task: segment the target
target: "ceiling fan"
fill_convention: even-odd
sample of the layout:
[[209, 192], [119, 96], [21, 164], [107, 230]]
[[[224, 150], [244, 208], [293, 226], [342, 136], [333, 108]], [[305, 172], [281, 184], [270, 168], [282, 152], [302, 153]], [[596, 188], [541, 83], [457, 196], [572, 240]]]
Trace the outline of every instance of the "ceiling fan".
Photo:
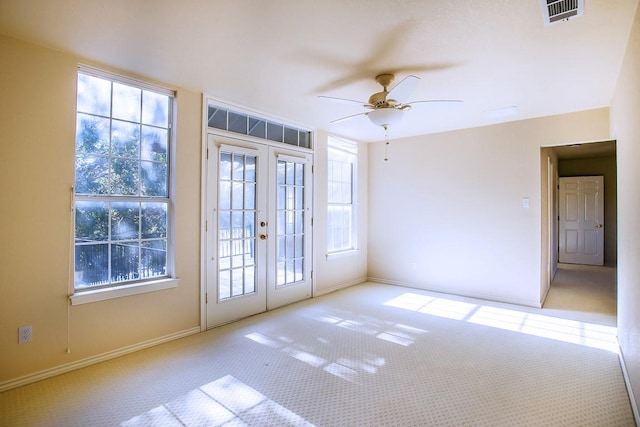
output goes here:
[[410, 110], [414, 104], [423, 103], [461, 103], [461, 100], [425, 100], [421, 101], [405, 102], [417, 87], [420, 81], [419, 77], [412, 75], [406, 77], [390, 89], [389, 88], [395, 77], [393, 74], [387, 73], [376, 75], [375, 79], [384, 89], [370, 96], [368, 102], [364, 102], [355, 100], [326, 96], [320, 96], [317, 98], [351, 104], [357, 104], [370, 111], [366, 111], [334, 120], [329, 123], [333, 124], [345, 121], [363, 115], [367, 116], [374, 125], [383, 127], [385, 130], [390, 126], [397, 124], [402, 118], [405, 112]]

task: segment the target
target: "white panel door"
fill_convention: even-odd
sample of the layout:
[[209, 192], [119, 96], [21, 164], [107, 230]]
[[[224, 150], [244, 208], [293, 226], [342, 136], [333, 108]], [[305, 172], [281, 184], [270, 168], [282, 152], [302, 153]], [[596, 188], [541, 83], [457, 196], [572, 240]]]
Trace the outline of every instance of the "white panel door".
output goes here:
[[563, 263], [598, 265], [604, 265], [604, 211], [603, 200], [604, 180], [603, 176], [590, 176], [588, 177], [575, 177], [559, 178], [559, 184], [560, 188], [559, 193], [560, 204], [559, 223], [560, 230], [559, 237], [559, 261]]
[[213, 327], [310, 297], [312, 288], [311, 273], [312, 248], [311, 217], [311, 168], [312, 158], [310, 154], [298, 153], [294, 150], [208, 135], [206, 231], [205, 259], [206, 267], [206, 328]]

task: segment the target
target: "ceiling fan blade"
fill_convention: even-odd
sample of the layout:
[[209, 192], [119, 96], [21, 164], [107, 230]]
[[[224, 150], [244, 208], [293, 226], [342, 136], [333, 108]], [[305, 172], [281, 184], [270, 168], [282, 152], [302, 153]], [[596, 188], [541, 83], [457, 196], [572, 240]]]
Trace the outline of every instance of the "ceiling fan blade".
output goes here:
[[420, 78], [413, 75], [411, 75], [406, 77], [394, 86], [389, 92], [386, 99], [393, 99], [401, 103], [403, 103], [415, 90], [420, 82]]
[[326, 96], [318, 96], [318, 99], [322, 99], [345, 104], [349, 104], [351, 105], [356, 104], [360, 106], [361, 107], [366, 107], [370, 105], [366, 102], [354, 100], [342, 98]]
[[462, 103], [465, 101], [461, 100], [423, 100], [421, 101], [415, 101], [404, 104], [407, 105], [411, 105], [423, 103]]
[[368, 114], [368, 112], [363, 112], [361, 113], [360, 113], [348, 116], [331, 121], [330, 124], [334, 124], [349, 120], [359, 116], [362, 116]]

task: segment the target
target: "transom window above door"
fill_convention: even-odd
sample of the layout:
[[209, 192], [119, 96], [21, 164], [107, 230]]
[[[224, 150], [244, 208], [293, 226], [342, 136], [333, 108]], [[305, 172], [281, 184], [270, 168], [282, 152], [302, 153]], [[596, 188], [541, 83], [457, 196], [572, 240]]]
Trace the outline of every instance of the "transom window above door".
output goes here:
[[311, 131], [293, 126], [283, 124], [275, 120], [268, 119], [209, 103], [207, 110], [207, 127], [223, 130], [237, 134], [246, 135], [266, 140], [304, 148], [312, 148], [312, 135]]

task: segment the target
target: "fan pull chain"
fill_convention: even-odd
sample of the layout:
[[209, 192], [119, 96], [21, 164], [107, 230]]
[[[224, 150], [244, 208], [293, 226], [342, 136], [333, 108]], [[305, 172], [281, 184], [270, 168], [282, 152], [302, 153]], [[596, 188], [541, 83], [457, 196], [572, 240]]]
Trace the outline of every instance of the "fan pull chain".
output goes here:
[[383, 127], [385, 131], [385, 156], [384, 161], [388, 161], [388, 152], [389, 142], [388, 133], [388, 129], [387, 125], [384, 125]]

